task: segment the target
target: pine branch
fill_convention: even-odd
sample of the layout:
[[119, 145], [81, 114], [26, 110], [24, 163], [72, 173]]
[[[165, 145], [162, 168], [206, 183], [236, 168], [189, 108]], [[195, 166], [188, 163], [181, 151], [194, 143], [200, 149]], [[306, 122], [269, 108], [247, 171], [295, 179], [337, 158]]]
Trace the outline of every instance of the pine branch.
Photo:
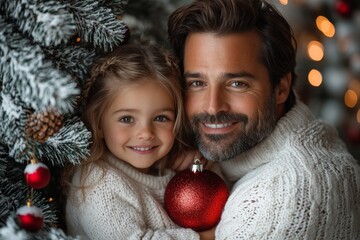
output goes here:
[[1, 228], [0, 229], [0, 239], [8, 239], [25, 240], [29, 240], [29, 238], [27, 232], [19, 227], [16, 223], [15, 220], [15, 216], [9, 216], [8, 221], [7, 219], [6, 226]]
[[124, 7], [128, 4], [128, 0], [100, 0], [99, 3], [104, 6], [112, 10], [113, 14], [118, 15], [116, 16], [123, 15], [124, 11]]
[[70, 75], [76, 77], [78, 83], [82, 86], [85, 84], [86, 79], [88, 70], [93, 62], [95, 58], [96, 53], [94, 49], [89, 49], [83, 48], [79, 46], [68, 46], [67, 48], [49, 49], [44, 50], [46, 54], [50, 57], [57, 68], [62, 70], [66, 72]]
[[[11, 213], [16, 211], [20, 204], [19, 200], [22, 196], [23, 192], [27, 190], [23, 183], [22, 178], [22, 172], [20, 168], [16, 167], [13, 159], [8, 156], [8, 149], [4, 146], [0, 144], [0, 206], [2, 206], [0, 210], [0, 226], [4, 226], [7, 218]], [[21, 179], [21, 181], [18, 180]]]
[[9, 18], [15, 21], [20, 31], [32, 37], [34, 41], [42, 45], [49, 46], [55, 46], [62, 43], [66, 43], [70, 36], [74, 35], [76, 28], [73, 16], [67, 9], [68, 6], [58, 1], [33, 1], [12, 0], [10, 1], [6, 1], [4, 6], [6, 15]]
[[88, 147], [91, 138], [91, 134], [86, 128], [84, 124], [80, 121], [78, 117], [74, 117], [65, 121], [63, 126], [58, 133], [48, 139], [44, 144], [40, 144], [36, 142], [32, 142], [35, 146], [35, 154], [39, 159], [43, 158], [48, 161], [52, 162], [52, 165], [59, 165], [63, 166], [65, 162], [69, 162], [73, 164], [79, 164], [80, 160], [84, 159], [89, 156], [89, 152]]
[[169, 2], [177, 2], [174, 0], [170, 0], [165, 3], [167, 1], [157, 0], [152, 1], [144, 0], [138, 0], [134, 1], [129, 1], [124, 16], [124, 21], [127, 23], [131, 30], [131, 36], [140, 39], [157, 42], [162, 45], [169, 47], [167, 39], [166, 27], [167, 20], [170, 14], [175, 8], [174, 4]]
[[14, 89], [21, 96], [21, 100], [27, 105], [35, 110], [39, 111], [48, 108], [54, 108], [61, 112], [70, 112], [73, 108], [75, 97], [79, 92], [70, 76], [67, 76], [62, 72], [54, 68], [50, 61], [45, 60], [43, 50], [37, 45], [32, 45], [28, 39], [24, 38], [15, 30], [13, 25], [5, 22], [0, 15], [0, 61], [1, 71], [6, 76], [3, 80], [3, 87], [8, 84], [10, 88]]
[[92, 43], [94, 47], [98, 47], [102, 48], [105, 52], [111, 50], [116, 46], [121, 44], [125, 37], [126, 30], [126, 26], [123, 21], [117, 20], [115, 15], [111, 11], [111, 9], [99, 6], [99, 3], [95, 1], [91, 2], [85, 1], [75, 1], [71, 8], [74, 15], [80, 37], [87, 42]]
[[1, 93], [0, 104], [0, 120], [2, 124], [0, 126], [0, 132], [1, 142], [10, 147], [9, 155], [14, 158], [19, 162], [24, 162], [28, 160], [31, 155], [30, 152], [26, 151], [26, 143], [24, 139], [24, 132], [26, 119], [27, 119], [29, 114], [26, 107], [22, 106], [22, 104], [19, 100], [19, 97], [15, 97], [11, 96], [14, 92], [8, 92], [6, 86]]

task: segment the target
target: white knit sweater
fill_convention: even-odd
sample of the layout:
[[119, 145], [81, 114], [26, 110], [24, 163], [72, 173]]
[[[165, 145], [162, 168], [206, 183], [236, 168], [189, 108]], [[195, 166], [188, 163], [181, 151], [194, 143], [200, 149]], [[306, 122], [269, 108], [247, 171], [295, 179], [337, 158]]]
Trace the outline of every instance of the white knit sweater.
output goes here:
[[360, 239], [360, 171], [358, 163], [346, 150], [344, 145], [339, 139], [335, 130], [327, 124], [315, 119], [308, 108], [299, 101], [285, 116], [280, 119], [275, 130], [270, 136], [255, 147], [247, 151], [234, 159], [220, 163], [226, 179], [235, 182], [216, 231], [216, 239], [335, 239], [347, 239], [351, 240]]
[[[199, 239], [199, 235], [194, 230], [181, 228], [174, 224], [170, 219], [164, 209], [163, 205], [164, 189], [174, 173], [168, 170], [164, 176], [158, 177], [149, 175], [139, 172], [125, 163], [110, 157], [108, 166], [109, 168], [105, 176], [101, 179], [101, 170], [97, 167], [91, 173], [86, 184], [92, 184], [93, 187], [86, 189], [86, 195], [85, 202], [82, 202], [82, 196], [81, 191], [72, 189], [68, 198], [66, 208], [66, 217], [68, 234], [74, 236], [80, 236], [84, 239], [111, 240], [134, 239], [180, 239], [184, 240]], [[73, 183], [79, 186], [79, 171], [73, 176]]]

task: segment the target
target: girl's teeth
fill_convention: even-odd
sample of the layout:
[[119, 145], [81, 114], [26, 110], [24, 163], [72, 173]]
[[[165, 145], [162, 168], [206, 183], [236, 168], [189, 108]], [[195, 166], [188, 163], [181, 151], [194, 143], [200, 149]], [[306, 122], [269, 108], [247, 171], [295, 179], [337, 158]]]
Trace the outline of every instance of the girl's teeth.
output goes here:
[[152, 149], [150, 147], [146, 148], [138, 147], [134, 147], [134, 150], [141, 151], [146, 151]]

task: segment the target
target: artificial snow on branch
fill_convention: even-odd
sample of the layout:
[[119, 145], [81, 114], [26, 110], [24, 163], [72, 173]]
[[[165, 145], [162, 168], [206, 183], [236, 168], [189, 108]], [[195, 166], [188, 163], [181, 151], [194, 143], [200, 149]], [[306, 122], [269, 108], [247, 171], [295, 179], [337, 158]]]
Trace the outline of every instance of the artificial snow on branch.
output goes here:
[[95, 1], [91, 2], [83, 1], [76, 1], [71, 7], [73, 14], [74, 14], [80, 36], [82, 38], [87, 42], [91, 42], [95, 47], [99, 47], [106, 51], [112, 50], [115, 46], [120, 44], [124, 40], [126, 31], [126, 26], [123, 21], [119, 21], [109, 8], [105, 8]]
[[13, 0], [11, 1], [5, 1], [4, 6], [6, 16], [10, 19], [14, 20], [20, 31], [32, 37], [34, 41], [45, 46], [55, 46], [62, 43], [66, 43], [71, 36], [74, 35], [76, 28], [73, 14], [68, 11], [69, 6], [58, 1], [31, 1]]
[[5, 22], [0, 15], [0, 60], [1, 70], [4, 74], [2, 83], [4, 87], [8, 87], [13, 91], [18, 93], [24, 103], [35, 110], [39, 110], [50, 107], [54, 108], [61, 112], [70, 112], [73, 108], [74, 98], [80, 92], [76, 87], [75, 83], [70, 76], [65, 74], [54, 67], [51, 61], [46, 60], [44, 53], [41, 48], [33, 43], [28, 39], [23, 37], [15, 28], [13, 24]]

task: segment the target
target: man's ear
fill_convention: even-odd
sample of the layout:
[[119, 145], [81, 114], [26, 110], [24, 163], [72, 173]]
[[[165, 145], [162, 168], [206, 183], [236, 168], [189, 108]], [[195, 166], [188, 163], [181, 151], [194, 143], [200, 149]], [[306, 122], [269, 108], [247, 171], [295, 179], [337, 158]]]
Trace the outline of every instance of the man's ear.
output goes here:
[[277, 104], [281, 104], [285, 103], [288, 98], [290, 92], [291, 86], [292, 77], [291, 79], [291, 74], [289, 71], [289, 73], [282, 77], [280, 81], [280, 82], [276, 88], [275, 92], [276, 96], [276, 102]]

